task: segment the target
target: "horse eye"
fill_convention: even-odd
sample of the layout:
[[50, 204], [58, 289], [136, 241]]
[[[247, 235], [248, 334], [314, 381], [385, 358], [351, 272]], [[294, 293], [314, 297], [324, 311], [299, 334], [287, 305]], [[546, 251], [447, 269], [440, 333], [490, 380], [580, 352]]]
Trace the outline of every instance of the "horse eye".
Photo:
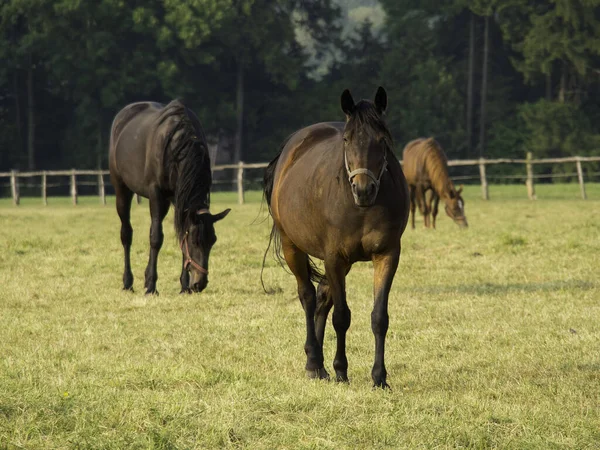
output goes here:
[[343, 141], [346, 145], [348, 142], [348, 140], [346, 136], [343, 137]]

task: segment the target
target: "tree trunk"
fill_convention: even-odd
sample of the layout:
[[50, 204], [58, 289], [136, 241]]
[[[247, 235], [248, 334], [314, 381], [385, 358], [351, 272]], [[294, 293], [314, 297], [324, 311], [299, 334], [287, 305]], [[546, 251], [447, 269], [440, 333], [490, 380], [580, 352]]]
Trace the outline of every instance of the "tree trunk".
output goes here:
[[489, 48], [489, 16], [485, 16], [484, 41], [484, 48], [482, 68], [481, 102], [480, 111], [480, 128], [479, 151], [479, 156], [480, 158], [484, 157], [485, 151], [486, 121], [486, 107], [487, 85], [488, 64]]
[[103, 134], [104, 130], [102, 118], [102, 113], [100, 113], [98, 121], [97, 147], [97, 169], [102, 170], [102, 164], [103, 156], [105, 149], [104, 150]]
[[235, 138], [234, 157], [234, 163], [239, 162], [242, 158], [242, 147], [244, 102], [244, 69], [241, 56], [238, 60], [236, 91], [236, 116], [237, 121]]
[[474, 68], [474, 59], [475, 27], [475, 18], [474, 13], [470, 12], [469, 43], [468, 75], [467, 98], [467, 153], [466, 157], [470, 157], [472, 148], [473, 140], [473, 90]]
[[17, 132], [18, 144], [16, 151], [17, 151], [17, 154], [21, 154], [22, 150], [23, 142], [22, 128], [21, 115], [21, 105], [20, 99], [18, 71], [15, 69], [13, 76], [13, 84], [15, 100], [15, 120]]
[[29, 55], [29, 62], [27, 82], [28, 102], [27, 108], [28, 110], [28, 142], [27, 146], [28, 162], [28, 170], [35, 170], [35, 110], [34, 97], [33, 74], [33, 64], [31, 55]]
[[552, 78], [551, 73], [550, 71], [547, 75], [546, 73], [546, 99], [549, 101], [553, 100], [552, 99]]
[[567, 66], [565, 62], [563, 62], [562, 68], [561, 70], [560, 87], [558, 99], [560, 103], [564, 103], [565, 101], [566, 94], [567, 74]]

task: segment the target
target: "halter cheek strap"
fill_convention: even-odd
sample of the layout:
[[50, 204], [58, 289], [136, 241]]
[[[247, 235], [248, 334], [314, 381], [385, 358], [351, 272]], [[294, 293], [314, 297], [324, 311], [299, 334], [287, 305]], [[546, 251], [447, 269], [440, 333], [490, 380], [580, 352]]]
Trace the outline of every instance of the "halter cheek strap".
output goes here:
[[[184, 253], [185, 260], [183, 264], [184, 270], [187, 270], [190, 265], [195, 268], [199, 272], [208, 275], [208, 270], [204, 268], [199, 264], [194, 261], [191, 257], [189, 251], [188, 243], [187, 240], [188, 234], [187, 231], [180, 245], [181, 249]], [[185, 246], [185, 251], [184, 249]]]
[[[199, 264], [194, 261], [191, 257], [187, 240], [188, 236], [188, 232], [186, 232], [185, 235], [180, 244], [180, 248], [184, 254], [185, 259], [183, 265], [184, 270], [187, 270], [190, 265], [195, 268], [199, 272], [208, 275], [208, 270], [203, 267]], [[206, 214], [210, 213], [209, 209], [201, 209], [196, 212], [197, 215]]]
[[349, 182], [352, 183], [353, 178], [357, 175], [361, 174], [365, 174], [372, 179], [376, 187], [376, 193], [379, 190], [380, 182], [384, 172], [387, 168], [387, 157], [384, 152], [384, 160], [378, 177], [375, 176], [373, 172], [368, 169], [364, 168], [358, 168], [351, 172], [348, 164], [346, 151], [344, 151], [344, 159], [345, 167], [348, 177]]

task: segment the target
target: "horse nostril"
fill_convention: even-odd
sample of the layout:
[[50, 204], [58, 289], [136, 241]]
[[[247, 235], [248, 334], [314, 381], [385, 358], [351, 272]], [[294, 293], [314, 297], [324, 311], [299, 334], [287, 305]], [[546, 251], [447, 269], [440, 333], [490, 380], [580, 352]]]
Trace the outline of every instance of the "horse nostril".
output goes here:
[[352, 182], [351, 189], [352, 187], [352, 191], [355, 195], [357, 192], [357, 187], [356, 183]]
[[371, 195], [375, 192], [375, 183], [371, 182], [369, 185], [368, 190], [368, 194]]

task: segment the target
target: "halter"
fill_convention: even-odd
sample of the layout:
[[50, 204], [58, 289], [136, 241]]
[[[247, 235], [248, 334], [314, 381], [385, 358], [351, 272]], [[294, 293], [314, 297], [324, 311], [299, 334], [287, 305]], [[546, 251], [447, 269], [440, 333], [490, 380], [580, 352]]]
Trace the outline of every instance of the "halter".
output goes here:
[[[180, 244], [181, 251], [184, 251], [184, 257], [186, 258], [183, 264], [184, 270], [187, 270], [190, 265], [195, 268], [199, 272], [208, 275], [208, 270], [203, 267], [192, 259], [190, 255], [187, 239], [189, 233], [186, 231], [185, 235]], [[197, 211], [197, 215], [209, 213], [209, 209], [201, 209]], [[183, 248], [185, 244], [185, 252]]]
[[372, 179], [375, 185], [377, 195], [380, 185], [380, 181], [384, 172], [387, 168], [387, 152], [384, 153], [384, 161], [382, 166], [378, 177], [375, 177], [374, 173], [368, 169], [364, 168], [359, 168], [352, 171], [351, 172], [348, 164], [346, 150], [344, 150], [344, 159], [345, 167], [348, 177], [349, 181], [351, 185], [354, 177], [359, 174], [365, 174]]

